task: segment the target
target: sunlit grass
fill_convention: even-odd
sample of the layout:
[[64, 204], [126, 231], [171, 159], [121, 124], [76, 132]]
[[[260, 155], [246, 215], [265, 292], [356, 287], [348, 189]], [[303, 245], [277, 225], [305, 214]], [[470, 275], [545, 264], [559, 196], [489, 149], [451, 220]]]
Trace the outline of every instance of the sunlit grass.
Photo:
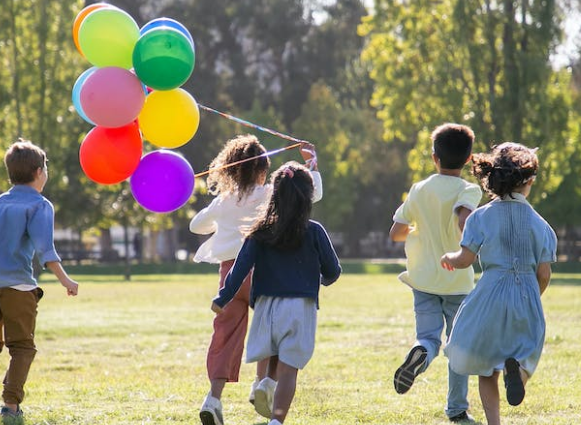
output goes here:
[[[197, 424], [199, 407], [208, 389], [205, 367], [205, 354], [212, 328], [211, 298], [216, 292], [217, 276], [213, 274], [197, 275], [160, 275], [134, 276], [129, 283], [116, 276], [75, 276], [81, 283], [80, 295], [76, 299], [66, 297], [64, 289], [49, 275], [43, 275], [42, 282], [47, 296], [40, 302], [37, 330], [38, 353], [26, 385], [27, 397], [23, 405], [29, 424]], [[345, 275], [332, 287], [322, 288], [317, 343], [313, 359], [299, 375], [297, 394], [286, 423], [306, 425], [387, 424], [448, 424], [444, 410], [447, 387], [447, 370], [445, 357], [437, 358], [406, 395], [396, 395], [391, 378], [415, 338], [411, 293], [393, 274]], [[502, 400], [501, 411], [505, 424], [581, 424], [581, 375], [580, 371], [581, 275], [555, 275], [554, 283], [543, 297], [547, 322], [547, 334], [545, 350], [538, 369], [527, 387], [527, 395], [523, 404], [515, 409]], [[223, 396], [225, 422], [230, 425], [266, 424], [247, 401], [248, 390], [254, 374], [254, 365], [242, 365], [240, 384], [228, 384]], [[471, 412], [480, 422], [485, 423], [477, 389], [477, 378], [470, 379]], [[9, 356], [2, 352], [0, 366], [5, 369]]]

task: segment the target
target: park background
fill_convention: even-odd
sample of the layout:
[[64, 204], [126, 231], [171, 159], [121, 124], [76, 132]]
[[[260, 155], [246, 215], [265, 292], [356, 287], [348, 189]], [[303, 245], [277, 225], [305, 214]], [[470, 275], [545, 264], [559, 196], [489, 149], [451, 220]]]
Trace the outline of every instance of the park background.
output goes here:
[[[511, 408], [502, 400], [502, 414], [508, 424], [581, 424], [581, 387], [579, 327], [581, 320], [581, 276], [579, 271], [581, 216], [576, 212], [581, 204], [581, 74], [578, 1], [490, 0], [387, 1], [331, 0], [129, 0], [109, 2], [128, 12], [140, 26], [163, 15], [178, 20], [190, 30], [196, 44], [196, 65], [185, 87], [199, 103], [316, 144], [325, 193], [313, 214], [332, 233], [345, 273], [336, 284], [322, 291], [315, 357], [299, 378], [299, 387], [287, 423], [304, 425], [387, 424], [445, 424], [446, 361], [441, 355], [404, 398], [394, 393], [392, 376], [414, 339], [411, 292], [396, 279], [402, 268], [403, 247], [386, 240], [392, 216], [412, 182], [433, 172], [429, 134], [434, 127], [449, 120], [472, 126], [477, 136], [476, 152], [502, 141], [515, 141], [540, 148], [541, 169], [529, 200], [557, 231], [560, 240], [554, 278], [543, 299], [548, 324], [545, 351], [522, 406]], [[205, 354], [211, 330], [210, 300], [217, 290], [216, 266], [191, 263], [191, 257], [203, 239], [188, 232], [188, 220], [211, 200], [201, 179], [196, 180], [196, 191], [187, 205], [172, 214], [150, 214], [133, 201], [128, 182], [107, 186], [89, 181], [79, 166], [79, 145], [91, 127], [74, 110], [70, 94], [76, 78], [91, 65], [75, 50], [72, 35], [73, 18], [90, 2], [61, 0], [0, 0], [0, 155], [19, 136], [35, 141], [48, 152], [50, 177], [44, 193], [55, 204], [58, 247], [72, 276], [82, 284], [77, 299], [68, 298], [49, 272], [39, 276], [46, 295], [39, 306], [37, 341], [39, 351], [29, 378], [25, 408], [28, 425], [196, 423], [199, 405], [207, 391]], [[238, 133], [254, 132], [270, 150], [286, 145], [284, 140], [202, 111], [199, 130], [191, 141], [179, 149], [197, 172], [204, 171], [226, 140]], [[263, 424], [246, 400], [253, 367], [243, 365], [240, 385], [230, 385], [224, 394], [226, 419], [229, 424]], [[470, 400], [475, 419], [484, 421], [475, 378], [471, 379]], [[273, 157], [273, 167], [300, 156], [293, 150]], [[10, 188], [2, 171], [0, 191]], [[8, 355], [1, 353], [0, 370], [6, 366]]]
[[[109, 2], [128, 12], [140, 26], [163, 15], [177, 20], [189, 29], [196, 44], [195, 72], [183, 86], [200, 103], [260, 125], [315, 143], [324, 184], [324, 200], [314, 207], [314, 217], [326, 225], [342, 258], [401, 258], [402, 245], [390, 243], [387, 236], [393, 214], [412, 182], [433, 172], [429, 135], [435, 126], [448, 121], [471, 125], [477, 136], [475, 151], [483, 151], [504, 140], [539, 147], [541, 168], [530, 199], [535, 208], [552, 224], [559, 236], [560, 261], [578, 261], [581, 216], [574, 212], [581, 203], [581, 142], [579, 1], [558, 1], [403, 1], [315, 0], [116, 0]], [[50, 160], [50, 178], [44, 192], [56, 206], [57, 246], [65, 260], [121, 261], [136, 257], [146, 262], [187, 262], [205, 237], [189, 234], [187, 221], [211, 200], [203, 178], [196, 179], [196, 189], [189, 203], [172, 214], [150, 214], [134, 201], [127, 181], [116, 185], [97, 185], [84, 175], [79, 164], [79, 145], [91, 127], [77, 115], [70, 96], [76, 78], [91, 66], [75, 49], [72, 34], [73, 18], [91, 1], [37, 0], [1, 0], [0, 15], [0, 156], [17, 136], [32, 140], [46, 149]], [[286, 140], [239, 125], [220, 116], [201, 110], [200, 127], [192, 140], [179, 149], [197, 173], [205, 170], [226, 140], [240, 133], [255, 133], [269, 150], [288, 145]], [[301, 160], [296, 149], [272, 157], [273, 169], [286, 160]], [[0, 191], [10, 187], [4, 171]], [[145, 142], [145, 153], [155, 147]]]
[[[543, 358], [522, 406], [511, 410], [503, 400], [502, 411], [510, 424], [581, 424], [578, 326], [581, 321], [580, 249], [581, 163], [581, 74], [578, 1], [442, 0], [437, 1], [281, 0], [111, 0], [141, 24], [165, 15], [186, 25], [195, 40], [196, 62], [193, 74], [183, 87], [200, 103], [260, 125], [315, 143], [324, 185], [324, 199], [314, 206], [314, 216], [331, 232], [345, 272], [337, 284], [323, 291], [315, 358], [300, 375], [297, 395], [288, 424], [443, 424], [446, 377], [445, 358], [439, 357], [405, 398], [394, 393], [391, 378], [413, 340], [411, 292], [396, 280], [404, 250], [387, 239], [391, 218], [412, 182], [433, 172], [429, 134], [434, 127], [449, 120], [472, 126], [477, 136], [476, 152], [505, 140], [539, 147], [541, 169], [529, 200], [557, 231], [560, 241], [553, 283], [543, 298], [547, 319], [547, 341]], [[39, 279], [48, 294], [39, 306], [38, 353], [27, 387], [26, 413], [30, 424], [97, 424], [196, 423], [199, 404], [207, 390], [204, 363], [211, 327], [210, 299], [216, 292], [216, 266], [192, 263], [191, 257], [203, 239], [187, 231], [190, 218], [212, 200], [201, 178], [189, 203], [172, 214], [149, 214], [133, 200], [128, 182], [109, 186], [95, 184], [84, 175], [79, 164], [79, 144], [91, 128], [74, 110], [70, 93], [76, 78], [91, 65], [76, 51], [71, 34], [75, 15], [91, 1], [45, 0], [0, 0], [0, 155], [19, 136], [35, 141], [48, 152], [50, 177], [44, 193], [55, 205], [58, 248], [70, 273], [81, 282], [80, 297], [69, 300], [52, 275], [43, 272]], [[198, 173], [204, 171], [227, 139], [239, 133], [255, 133], [269, 150], [287, 145], [284, 140], [202, 111], [199, 130], [191, 141], [179, 149]], [[246, 400], [253, 367], [243, 366], [241, 384], [228, 387], [224, 399], [228, 424], [263, 424]], [[475, 379], [471, 380], [470, 398], [473, 415], [483, 420]], [[272, 157], [273, 169], [286, 160], [300, 158], [295, 150]], [[0, 191], [10, 188], [4, 170]], [[8, 357], [3, 353], [0, 359], [3, 369]]]

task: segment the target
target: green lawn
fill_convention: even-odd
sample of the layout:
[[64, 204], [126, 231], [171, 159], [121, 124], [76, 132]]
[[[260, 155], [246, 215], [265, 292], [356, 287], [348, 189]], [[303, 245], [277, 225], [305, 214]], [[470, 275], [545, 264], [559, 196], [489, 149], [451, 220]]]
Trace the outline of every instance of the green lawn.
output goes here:
[[[46, 294], [39, 306], [37, 333], [38, 353], [26, 385], [27, 397], [23, 406], [29, 424], [197, 424], [199, 407], [208, 389], [205, 371], [205, 353], [211, 332], [213, 313], [208, 309], [218, 280], [215, 274], [137, 276], [129, 283], [116, 276], [75, 276], [82, 285], [77, 298], [68, 298], [52, 276], [45, 274], [41, 280]], [[322, 288], [317, 343], [313, 359], [299, 375], [297, 392], [286, 424], [316, 425], [387, 424], [449, 424], [443, 411], [447, 388], [447, 365], [443, 356], [437, 358], [406, 395], [397, 395], [393, 389], [392, 376], [415, 338], [411, 293], [393, 274], [345, 274], [334, 286]], [[547, 327], [545, 350], [537, 372], [529, 383], [524, 403], [515, 409], [502, 400], [501, 411], [504, 424], [581, 424], [581, 418], [581, 329], [581, 275], [556, 275], [544, 298]], [[254, 375], [254, 366], [243, 364], [241, 374], [241, 383], [227, 385], [223, 398], [225, 420], [228, 425], [266, 424], [247, 401], [248, 389]], [[470, 379], [471, 413], [481, 422], [486, 423], [478, 395], [476, 376]], [[0, 356], [0, 368], [6, 368], [8, 357], [4, 351]]]

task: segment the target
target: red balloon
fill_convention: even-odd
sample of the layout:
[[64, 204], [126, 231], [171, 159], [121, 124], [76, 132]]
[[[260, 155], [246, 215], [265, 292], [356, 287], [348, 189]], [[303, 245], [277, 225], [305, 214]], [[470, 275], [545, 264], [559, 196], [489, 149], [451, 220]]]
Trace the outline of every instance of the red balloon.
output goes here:
[[89, 179], [101, 184], [114, 184], [122, 182], [131, 176], [138, 166], [142, 155], [142, 137], [137, 123], [133, 122], [125, 126], [116, 128], [109, 128], [97, 126], [88, 133], [81, 144], [79, 156], [81, 167]]

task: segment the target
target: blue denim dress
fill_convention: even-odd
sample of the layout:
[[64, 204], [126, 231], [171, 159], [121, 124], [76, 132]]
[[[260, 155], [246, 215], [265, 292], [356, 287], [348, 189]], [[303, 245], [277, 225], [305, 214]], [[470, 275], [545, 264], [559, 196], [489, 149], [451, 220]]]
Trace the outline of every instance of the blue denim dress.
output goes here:
[[516, 358], [530, 377], [535, 370], [541, 355], [545, 337], [545, 323], [536, 271], [540, 263], [556, 261], [557, 238], [549, 224], [535, 211], [521, 194], [513, 193], [511, 197], [495, 200], [474, 211], [466, 222], [461, 245], [478, 254], [483, 272], [475, 288], [463, 301], [454, 320], [453, 328], [444, 351], [448, 358], [452, 369], [459, 374], [489, 376], [496, 370], [501, 370], [507, 357]]

